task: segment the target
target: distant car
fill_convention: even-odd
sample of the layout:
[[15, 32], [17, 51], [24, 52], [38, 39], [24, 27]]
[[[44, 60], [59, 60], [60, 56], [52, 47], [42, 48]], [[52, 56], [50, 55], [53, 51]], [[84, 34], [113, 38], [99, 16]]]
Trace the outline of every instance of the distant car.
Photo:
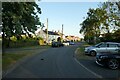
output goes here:
[[94, 56], [98, 53], [101, 52], [107, 52], [114, 53], [118, 53], [119, 50], [120, 52], [120, 43], [112, 42], [102, 42], [94, 46], [86, 47], [85, 50], [85, 54], [88, 54]]
[[69, 43], [68, 41], [64, 41], [63, 43], [66, 47], [67, 45], [68, 47]]
[[59, 47], [64, 46], [63, 43], [59, 42], [52, 42], [52, 47]]
[[58, 42], [52, 42], [52, 47], [58, 47]]
[[70, 45], [74, 45], [75, 43], [71, 41], [69, 43]]
[[112, 69], [118, 69], [120, 66], [120, 53], [97, 53], [96, 58], [96, 62], [98, 65], [110, 67], [108, 68]]
[[65, 45], [61, 42], [58, 42], [59, 46], [59, 47], [63, 47]]
[[70, 44], [68, 45], [72, 45], [76, 44], [72, 41], [65, 41]]

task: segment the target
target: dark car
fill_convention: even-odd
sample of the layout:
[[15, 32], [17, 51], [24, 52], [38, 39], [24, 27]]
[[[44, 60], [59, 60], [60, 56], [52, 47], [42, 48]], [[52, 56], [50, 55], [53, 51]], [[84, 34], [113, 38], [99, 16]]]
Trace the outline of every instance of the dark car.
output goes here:
[[70, 45], [74, 45], [75, 43], [72, 41], [69, 42]]
[[52, 47], [59, 47], [64, 46], [63, 43], [59, 42], [52, 42]]
[[108, 68], [112, 69], [118, 69], [120, 66], [120, 53], [97, 53], [96, 58], [96, 62], [98, 65], [110, 67]]

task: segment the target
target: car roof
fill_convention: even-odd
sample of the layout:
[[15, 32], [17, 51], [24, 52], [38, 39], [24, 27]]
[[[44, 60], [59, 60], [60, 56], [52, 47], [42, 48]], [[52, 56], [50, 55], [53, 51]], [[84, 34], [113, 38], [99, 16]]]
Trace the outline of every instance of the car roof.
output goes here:
[[104, 42], [102, 43], [114, 44], [120, 44], [120, 43], [114, 42]]

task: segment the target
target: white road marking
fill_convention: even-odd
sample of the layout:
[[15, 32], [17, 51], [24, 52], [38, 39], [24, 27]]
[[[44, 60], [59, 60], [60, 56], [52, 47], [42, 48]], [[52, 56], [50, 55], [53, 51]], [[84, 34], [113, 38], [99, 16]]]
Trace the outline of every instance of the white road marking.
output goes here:
[[74, 58], [77, 63], [79, 64], [88, 71], [94, 75], [99, 78], [103, 78], [103, 77], [92, 71], [79, 62], [76, 58]]

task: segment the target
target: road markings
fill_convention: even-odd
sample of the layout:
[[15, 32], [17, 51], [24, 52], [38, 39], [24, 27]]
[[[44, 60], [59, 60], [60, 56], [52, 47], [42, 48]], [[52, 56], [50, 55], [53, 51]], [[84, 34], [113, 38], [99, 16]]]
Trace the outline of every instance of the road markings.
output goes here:
[[103, 78], [103, 77], [92, 71], [79, 62], [76, 58], [74, 58], [76, 62], [88, 71], [94, 75], [99, 78]]

